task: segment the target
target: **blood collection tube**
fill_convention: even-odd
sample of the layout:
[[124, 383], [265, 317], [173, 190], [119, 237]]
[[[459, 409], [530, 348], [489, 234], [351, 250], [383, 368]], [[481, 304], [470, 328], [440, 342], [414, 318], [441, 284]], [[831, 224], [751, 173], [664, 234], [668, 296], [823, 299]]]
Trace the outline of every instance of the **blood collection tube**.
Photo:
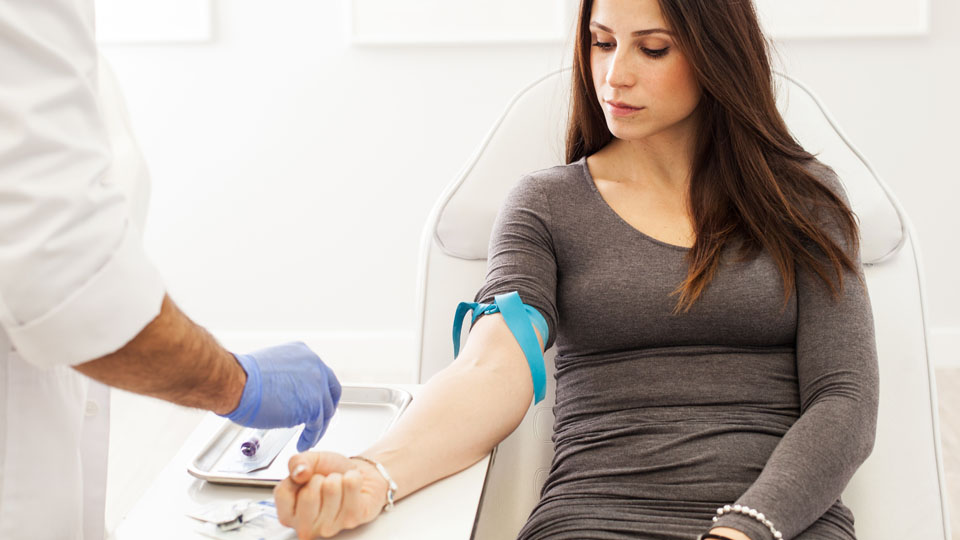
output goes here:
[[267, 430], [258, 430], [250, 435], [246, 440], [241, 443], [240, 450], [243, 455], [247, 457], [254, 457], [260, 447], [261, 440]]

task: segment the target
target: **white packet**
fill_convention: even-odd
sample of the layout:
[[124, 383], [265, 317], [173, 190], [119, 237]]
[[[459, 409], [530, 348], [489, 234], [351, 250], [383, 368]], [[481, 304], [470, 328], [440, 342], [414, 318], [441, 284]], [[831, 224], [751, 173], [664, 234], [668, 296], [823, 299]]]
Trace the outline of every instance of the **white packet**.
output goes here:
[[196, 530], [201, 534], [210, 538], [221, 540], [296, 540], [296, 531], [281, 524], [278, 520], [274, 503], [270, 499], [251, 503], [243, 513], [243, 521], [237, 528], [230, 530], [222, 530], [217, 523], [203, 523]]

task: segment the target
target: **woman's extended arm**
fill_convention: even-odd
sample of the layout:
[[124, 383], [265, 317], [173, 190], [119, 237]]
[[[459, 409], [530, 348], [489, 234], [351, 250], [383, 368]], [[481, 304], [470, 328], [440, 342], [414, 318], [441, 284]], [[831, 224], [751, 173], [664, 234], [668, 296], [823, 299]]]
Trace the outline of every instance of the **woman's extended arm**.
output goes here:
[[[436, 481], [466, 468], [480, 460], [519, 425], [533, 397], [532, 379], [524, 354], [499, 313], [482, 317], [472, 329], [463, 352], [453, 363], [430, 380], [395, 426], [362, 455], [382, 463], [398, 486], [398, 499]], [[300, 540], [330, 535], [375, 519], [386, 502], [387, 485], [375, 468], [366, 462], [323, 453], [307, 453], [292, 457], [290, 464], [291, 476], [274, 489], [278, 513], [281, 523], [296, 529]]]
[[[460, 357], [429, 381], [393, 429], [363, 455], [381, 462], [398, 485], [398, 498], [476, 463], [519, 425], [533, 398], [532, 376], [522, 350], [500, 314], [482, 316], [473, 327]], [[495, 223], [488, 252], [488, 273], [475, 301], [489, 304], [499, 294], [517, 291], [524, 303], [537, 309], [548, 322], [548, 343], [538, 332], [541, 348], [549, 348], [556, 336], [558, 316], [556, 305], [557, 252], [552, 233], [550, 203], [547, 195], [552, 178], [549, 174], [522, 178], [507, 197]], [[274, 490], [280, 522], [296, 528], [301, 539], [332, 535], [344, 528], [351, 528], [374, 519], [386, 503], [387, 484], [372, 465], [333, 454], [307, 453], [290, 459], [291, 476]]]

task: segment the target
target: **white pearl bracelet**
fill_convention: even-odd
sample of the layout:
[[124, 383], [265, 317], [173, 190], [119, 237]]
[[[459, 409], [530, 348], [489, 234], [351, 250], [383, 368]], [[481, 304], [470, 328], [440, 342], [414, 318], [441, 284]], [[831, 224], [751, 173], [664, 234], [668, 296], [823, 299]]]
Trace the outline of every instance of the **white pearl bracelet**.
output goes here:
[[737, 513], [756, 519], [769, 529], [773, 536], [777, 540], [782, 540], [782, 533], [776, 529], [770, 520], [763, 514], [754, 509], [738, 504], [733, 505], [726, 505], [716, 510], [717, 515], [713, 517], [713, 522], [717, 522], [719, 518], [726, 514]]

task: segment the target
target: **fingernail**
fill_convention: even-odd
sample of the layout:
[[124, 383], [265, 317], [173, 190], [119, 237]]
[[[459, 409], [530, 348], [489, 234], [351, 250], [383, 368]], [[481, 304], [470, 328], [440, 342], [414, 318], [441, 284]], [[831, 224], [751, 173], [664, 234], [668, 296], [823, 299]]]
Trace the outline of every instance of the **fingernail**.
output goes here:
[[291, 475], [292, 477], [296, 477], [301, 473], [307, 470], [306, 466], [302, 464], [301, 464], [296, 467]]

